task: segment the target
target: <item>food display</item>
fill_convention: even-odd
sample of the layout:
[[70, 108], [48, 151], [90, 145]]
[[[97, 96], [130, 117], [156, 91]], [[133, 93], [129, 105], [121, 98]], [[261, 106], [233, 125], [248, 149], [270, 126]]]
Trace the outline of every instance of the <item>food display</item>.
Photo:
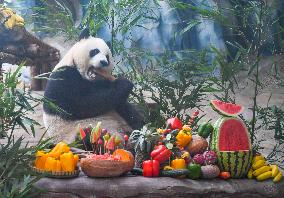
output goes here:
[[122, 174], [132, 170], [134, 166], [134, 158], [132, 154], [130, 152], [123, 149], [117, 149], [111, 154], [107, 153], [103, 154], [90, 154], [85, 157], [87, 158], [82, 158], [80, 162], [80, 165], [82, 170], [87, 176], [92, 177], [114, 177], [122, 175]]
[[120, 148], [125, 146], [128, 140], [128, 135], [121, 136], [123, 135], [116, 133], [111, 133], [101, 127], [102, 123], [98, 122], [94, 128], [90, 126], [86, 128], [82, 128], [78, 125], [78, 132], [86, 151], [91, 150], [91, 152], [85, 155], [80, 161], [81, 170], [89, 177], [114, 177], [119, 176], [132, 170], [134, 166], [134, 158], [132, 154], [128, 151]]
[[[202, 124], [198, 125], [199, 117], [199, 110], [195, 111], [189, 118], [188, 122], [184, 123], [177, 117], [172, 117], [166, 120], [164, 127], [148, 129], [146, 124], [141, 130], [135, 130], [129, 137], [125, 134], [110, 132], [102, 127], [102, 123], [98, 122], [94, 127], [90, 126], [83, 128], [78, 125], [78, 133], [85, 152], [81, 154], [82, 158], [79, 160], [78, 155], [74, 155], [70, 150], [69, 146], [63, 142], [58, 143], [50, 152], [38, 151], [34, 165], [37, 169], [52, 173], [65, 172], [70, 172], [78, 170], [78, 164], [84, 174], [90, 177], [115, 177], [128, 174], [139, 175], [150, 178], [155, 177], [171, 177], [180, 179], [185, 178], [196, 180], [201, 179], [210, 179], [217, 178], [225, 180], [242, 178], [255, 179], [258, 181], [263, 181], [269, 179], [276, 183], [281, 181], [282, 177], [282, 173], [279, 167], [274, 164], [269, 164], [263, 156], [253, 150], [249, 133], [246, 124], [237, 116], [243, 111], [243, 107], [239, 105], [224, 102], [217, 100], [213, 100], [209, 103], [215, 111], [220, 115], [214, 125], [209, 121]], [[141, 151], [138, 155], [127, 150], [129, 147], [128, 143], [134, 146], [135, 151]], [[142, 159], [140, 164], [135, 160], [138, 158]]]
[[45, 173], [49, 176], [60, 177], [77, 176], [79, 172], [78, 171], [78, 167], [77, 165], [79, 160], [79, 156], [78, 155], [74, 155], [72, 151], [70, 151], [70, 147], [65, 143], [63, 142], [59, 142], [51, 151], [47, 152], [43, 151], [39, 151], [36, 153], [36, 157], [33, 168], [36, 172], [41, 173]]

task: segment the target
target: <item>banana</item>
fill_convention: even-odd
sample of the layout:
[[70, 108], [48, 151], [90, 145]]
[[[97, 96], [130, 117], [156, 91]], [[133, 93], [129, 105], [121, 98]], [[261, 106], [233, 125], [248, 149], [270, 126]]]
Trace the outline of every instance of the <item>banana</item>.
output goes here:
[[272, 172], [273, 171], [268, 171], [266, 172], [265, 172], [259, 175], [259, 177], [258, 175], [256, 179], [259, 181], [261, 181], [265, 180], [269, 178], [271, 178]]
[[266, 165], [266, 161], [264, 160], [260, 160], [256, 161], [254, 164], [253, 162], [252, 168], [255, 170], [260, 168], [261, 167]]
[[247, 175], [248, 179], [252, 179], [253, 177], [253, 171], [254, 170], [250, 169]]
[[280, 181], [281, 181], [282, 177], [282, 173], [280, 170], [279, 173], [274, 177], [273, 182], [276, 183]]
[[272, 176], [273, 178], [276, 177], [279, 172], [278, 166], [276, 165], [272, 165], [270, 166], [272, 169]]
[[257, 177], [257, 176], [261, 175], [261, 174], [271, 170], [271, 167], [269, 166], [263, 166], [259, 168], [254, 171], [253, 172], [253, 176]]
[[257, 155], [253, 157], [253, 163], [255, 163], [260, 160], [264, 160], [265, 162], [265, 158], [261, 155]]

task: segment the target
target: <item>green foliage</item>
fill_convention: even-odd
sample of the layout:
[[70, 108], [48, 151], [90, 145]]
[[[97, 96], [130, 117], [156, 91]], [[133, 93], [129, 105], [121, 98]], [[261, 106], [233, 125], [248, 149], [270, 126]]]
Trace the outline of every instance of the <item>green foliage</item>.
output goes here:
[[88, 9], [86, 13], [82, 22], [83, 26], [89, 27], [92, 35], [96, 36], [99, 30], [104, 26], [110, 29], [111, 33], [111, 43], [112, 47], [111, 50], [113, 54], [118, 54], [123, 51], [125, 51], [123, 43], [118, 37], [124, 37], [128, 40], [130, 38], [132, 33], [131, 30], [135, 27], [144, 28], [143, 23], [148, 20], [156, 20], [155, 13], [155, 9], [157, 9], [158, 5], [157, 1], [147, 0], [136, 1], [132, 0], [120, 0], [116, 1], [112, 0], [90, 0], [90, 1], [87, 7]]
[[[283, 137], [282, 132], [284, 123], [283, 118], [283, 112], [282, 107], [273, 106], [261, 107], [257, 100], [258, 95], [263, 86], [259, 75], [260, 60], [263, 58], [262, 51], [270, 52], [273, 56], [279, 50], [278, 41], [280, 43], [279, 36], [275, 35], [280, 33], [271, 34], [272, 27], [280, 29], [278, 22], [279, 18], [274, 18], [273, 10], [276, 8], [268, 5], [263, 1], [256, 1], [250, 0], [245, 2], [236, 0], [238, 1], [231, 1], [232, 6], [231, 8], [219, 6], [219, 10], [200, 9], [198, 6], [183, 4], [183, 8], [189, 8], [198, 13], [204, 18], [216, 21], [224, 28], [230, 29], [230, 32], [235, 36], [234, 40], [225, 40], [226, 44], [229, 50], [225, 52], [217, 50], [213, 45], [212, 50], [215, 55], [215, 60], [213, 64], [217, 66], [220, 70], [220, 77], [211, 78], [215, 85], [216, 91], [215, 97], [224, 101], [235, 102], [235, 89], [238, 88], [237, 75], [242, 71], [247, 73], [247, 77], [252, 83], [254, 88], [253, 92], [251, 112], [252, 110], [252, 118], [249, 120], [242, 118], [248, 126], [255, 149], [263, 149], [260, 144], [266, 139], [259, 139], [259, 135], [260, 130], [274, 133], [274, 137], [277, 143], [272, 152], [268, 155], [268, 159], [272, 162], [276, 162], [280, 163], [283, 159]], [[276, 77], [278, 72], [275, 62], [272, 66], [273, 75], [270, 78]], [[231, 19], [226, 21], [226, 16]], [[272, 40], [276, 37], [278, 40]], [[198, 24], [198, 21], [194, 23]]]
[[[140, 56], [139, 52], [134, 58], [133, 52], [128, 60], [131, 64], [131, 68], [123, 74], [137, 84], [135, 88], [132, 100], [136, 102], [143, 109], [146, 116], [146, 122], [151, 124], [152, 126], [161, 127], [164, 125], [166, 119], [173, 116], [177, 116], [184, 122], [188, 122], [190, 118], [188, 114], [190, 109], [199, 108], [203, 106], [201, 102], [205, 99], [206, 93], [213, 89], [207, 82], [207, 78], [211, 73], [213, 69], [207, 66], [208, 58], [207, 53], [204, 51], [199, 52], [195, 51], [185, 51], [181, 59], [179, 58], [180, 54], [176, 54], [179, 52], [167, 52], [159, 57], [151, 56], [150, 57]], [[156, 108], [148, 108], [149, 101], [157, 104]], [[145, 59], [147, 60], [147, 64], [141, 64]]]
[[28, 113], [33, 112], [35, 107], [44, 100], [33, 97], [31, 94], [17, 88], [19, 73], [21, 67], [20, 65], [14, 73], [7, 73], [4, 82], [0, 82], [0, 133], [1, 137], [0, 144], [0, 197], [25, 197], [30, 192], [33, 183], [39, 179], [39, 177], [31, 177], [31, 172], [29, 169], [30, 164], [33, 160], [37, 150], [41, 149], [49, 143], [49, 139], [42, 141], [41, 139], [38, 144], [34, 146], [31, 146], [27, 143], [24, 144], [24, 139], [21, 134], [16, 134], [16, 129], [21, 128], [29, 134], [35, 135], [34, 127], [39, 123], [29, 117]]
[[[65, 35], [67, 40], [71, 39], [75, 39], [78, 37], [79, 31], [77, 22], [77, 18], [75, 8], [72, 4], [73, 3], [68, 1], [54, 0], [37, 0], [37, 6], [32, 7], [30, 11], [34, 14], [30, 15], [27, 11], [27, 14], [23, 16], [25, 19], [26, 23], [35, 23], [33, 30], [38, 33], [44, 33], [52, 35]], [[22, 8], [17, 8], [20, 9]]]

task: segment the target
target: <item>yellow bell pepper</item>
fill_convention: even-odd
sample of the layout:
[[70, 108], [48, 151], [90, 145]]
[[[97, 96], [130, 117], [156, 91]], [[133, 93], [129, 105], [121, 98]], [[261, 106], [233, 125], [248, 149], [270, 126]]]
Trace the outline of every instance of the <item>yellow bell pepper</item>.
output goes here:
[[35, 167], [39, 169], [44, 169], [46, 160], [48, 156], [48, 155], [43, 152], [45, 151], [38, 151], [36, 154]]
[[179, 132], [176, 137], [176, 142], [177, 146], [182, 147], [183, 147], [187, 146], [192, 139], [192, 136], [190, 132], [187, 132], [183, 130], [179, 131]]
[[74, 157], [72, 152], [67, 152], [69, 153], [64, 153], [60, 155], [60, 161], [61, 163], [62, 171], [73, 171], [75, 170], [74, 161]]
[[174, 169], [186, 169], [186, 163], [184, 159], [174, 159], [176, 160], [172, 160], [171, 163], [171, 167]]
[[77, 165], [77, 164], [79, 160], [79, 156], [77, 155], [78, 154], [74, 155], [74, 166], [76, 169]]
[[191, 132], [191, 127], [189, 125], [185, 125], [182, 127], [182, 131], [183, 130], [187, 132]]
[[65, 143], [63, 142], [59, 142], [48, 154], [50, 157], [59, 158], [62, 153], [66, 153], [70, 151], [70, 147]]
[[57, 164], [55, 158], [49, 157], [47, 157], [44, 168], [44, 170], [49, 171], [55, 171], [56, 169]]

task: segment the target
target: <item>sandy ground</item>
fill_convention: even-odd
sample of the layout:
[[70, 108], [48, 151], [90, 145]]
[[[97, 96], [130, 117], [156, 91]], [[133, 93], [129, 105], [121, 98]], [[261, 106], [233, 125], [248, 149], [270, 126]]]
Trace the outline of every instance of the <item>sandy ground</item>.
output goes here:
[[[284, 73], [284, 67], [282, 61], [282, 59], [284, 63], [284, 56], [277, 56], [277, 57], [266, 59], [262, 61], [262, 66], [260, 70], [262, 82], [266, 82], [264, 88], [259, 92], [259, 96], [256, 98], [261, 106], [266, 106], [266, 105], [271, 93], [273, 94], [270, 100], [270, 104], [280, 106], [284, 104], [284, 88], [278, 86], [279, 81], [273, 79], [267, 76], [267, 72], [269, 72], [271, 63], [275, 61], [280, 61], [279, 65], [281, 66], [279, 72]], [[252, 113], [249, 109], [252, 105], [253, 88], [249, 82], [245, 75], [239, 75], [240, 88], [236, 92], [236, 101], [245, 107], [244, 117], [248, 118], [252, 118]], [[37, 121], [42, 125], [36, 127], [36, 132], [35, 137], [26, 133], [21, 130], [16, 131], [17, 136], [24, 134], [25, 142], [28, 142], [32, 144], [36, 143], [45, 131], [45, 128], [43, 127], [42, 114], [42, 105], [35, 108], [35, 112], [30, 114], [30, 117]], [[272, 132], [268, 133], [267, 131], [261, 130], [257, 133], [257, 140], [265, 139], [261, 144], [265, 149], [261, 151], [265, 155], [270, 153], [276, 143], [273, 137], [274, 134]], [[202, 109], [206, 114], [206, 120], [211, 119], [214, 121], [218, 119], [219, 115], [215, 113], [208, 105]], [[42, 92], [34, 92], [33, 94], [39, 97], [44, 93]], [[209, 95], [208, 100], [214, 97]], [[208, 101], [203, 102], [208, 104]]]

